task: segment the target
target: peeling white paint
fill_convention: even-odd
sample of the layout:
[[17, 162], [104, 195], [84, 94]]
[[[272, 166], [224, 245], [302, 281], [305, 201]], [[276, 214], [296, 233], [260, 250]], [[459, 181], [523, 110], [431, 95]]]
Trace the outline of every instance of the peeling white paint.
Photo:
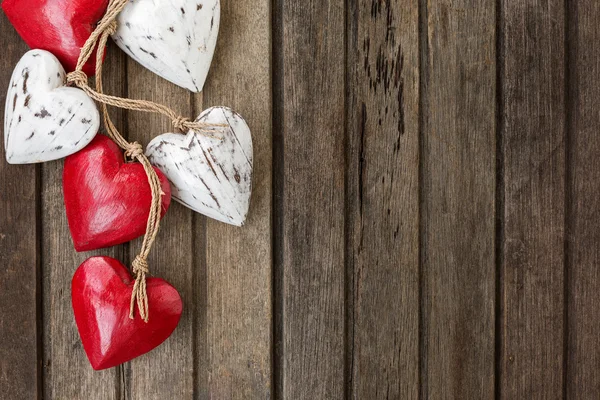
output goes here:
[[208, 122], [216, 124], [227, 124], [229, 128], [222, 128], [216, 133], [220, 138], [210, 138], [205, 135], [191, 131], [186, 134], [165, 133], [152, 140], [147, 147], [146, 154], [152, 164], [159, 168], [167, 177], [171, 184], [173, 198], [189, 208], [214, 219], [237, 226], [243, 225], [247, 215], [250, 201], [253, 160], [253, 150], [250, 130], [244, 119], [238, 114], [226, 107], [213, 107], [203, 112], [196, 121]]
[[95, 102], [79, 89], [65, 86], [65, 70], [55, 56], [45, 50], [31, 50], [24, 55], [15, 68], [9, 86], [5, 107], [4, 140], [7, 161], [12, 164], [25, 164], [49, 161], [63, 158], [84, 148], [94, 137], [98, 131], [100, 120]]
[[201, 92], [208, 73], [216, 45], [220, 20], [220, 0], [130, 0], [123, 10], [117, 17], [118, 29], [112, 36], [117, 45], [132, 58], [151, 71], [175, 84], [195, 92]]

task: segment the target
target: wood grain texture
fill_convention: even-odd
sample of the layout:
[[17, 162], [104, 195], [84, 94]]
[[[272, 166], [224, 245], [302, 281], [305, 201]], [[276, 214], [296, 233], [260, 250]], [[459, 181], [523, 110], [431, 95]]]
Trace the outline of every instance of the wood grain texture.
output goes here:
[[428, 1], [426, 25], [427, 38], [422, 51], [423, 102], [422, 183], [422, 317], [422, 395], [426, 398], [490, 399], [494, 397], [494, 315], [495, 281], [494, 237], [495, 227], [495, 92], [496, 73], [495, 66], [495, 2], [491, 0], [479, 1], [475, 7], [471, 1], [459, 0]]
[[[193, 395], [194, 365], [193, 348], [194, 340], [193, 325], [195, 309], [193, 294], [193, 250], [194, 244], [192, 220], [192, 211], [173, 201], [161, 223], [159, 232], [148, 259], [150, 274], [165, 279], [179, 291], [184, 305], [183, 313], [178, 327], [169, 339], [156, 349], [149, 353], [132, 361], [128, 372], [127, 389], [131, 399], [162, 399], [166, 398], [191, 399]], [[166, 105], [182, 115], [193, 119], [190, 92], [176, 86], [147, 70], [128, 58], [128, 94], [130, 98], [142, 98]], [[151, 139], [160, 134], [175, 131], [169, 120], [162, 115], [136, 112], [128, 112], [128, 134], [130, 142], [136, 140], [145, 146]], [[130, 243], [130, 259], [133, 260], [141, 248], [141, 238]], [[150, 318], [152, 318], [152, 309], [150, 308]]]
[[[0, 239], [0, 308], [2, 314], [0, 318], [0, 388], [3, 397], [14, 399], [36, 399], [41, 392], [40, 384], [41, 380], [39, 333], [41, 329], [39, 322], [38, 298], [40, 294], [40, 281], [38, 245], [39, 237], [38, 233], [39, 207], [37, 166], [31, 165], [10, 165], [6, 162], [4, 146], [0, 150]], [[4, 105], [11, 75], [14, 67], [27, 49], [4, 15], [0, 14], [0, 46], [3, 50], [3, 67], [0, 72], [0, 104]], [[3, 115], [0, 126], [4, 126]]]
[[600, 228], [598, 222], [600, 214], [600, 169], [597, 162], [600, 157], [600, 139], [598, 135], [600, 116], [598, 109], [600, 98], [600, 33], [597, 28], [600, 17], [600, 4], [593, 0], [570, 2], [568, 21], [569, 32], [568, 39], [570, 73], [567, 86], [569, 106], [568, 133], [570, 137], [568, 158], [569, 162], [566, 180], [568, 187], [567, 201], [568, 271], [568, 333], [566, 391], [568, 399], [600, 398], [600, 361], [599, 342], [600, 322], [597, 317], [600, 307], [600, 275], [597, 262], [600, 258]]
[[345, 56], [344, 41], [345, 23], [344, 2], [339, 0], [327, 0], [318, 2], [276, 2], [283, 26], [280, 51], [283, 58], [280, 72], [281, 93], [279, 97], [282, 122], [284, 162], [275, 168], [283, 168], [281, 195], [282, 199], [282, 266], [280, 285], [283, 341], [281, 345], [282, 357], [278, 364], [281, 369], [278, 385], [282, 390], [280, 397], [294, 399], [340, 398], [344, 395], [345, 321], [344, 211], [345, 173], [344, 135], [345, 117]]
[[351, 2], [348, 47], [349, 87], [348, 164], [348, 237], [349, 297], [353, 298], [349, 306], [348, 333], [351, 349], [348, 355], [349, 397], [356, 399], [376, 399], [417, 398], [419, 390], [419, 115], [419, 72], [418, 1], [398, 0], [383, 2], [360, 0]]
[[[221, 30], [213, 63], [203, 94], [197, 96], [195, 115], [204, 108], [222, 105], [230, 107], [245, 118], [251, 130], [254, 152], [251, 204], [245, 225], [239, 229], [208, 218], [205, 222], [206, 246], [204, 254], [197, 254], [194, 269], [204, 269], [205, 285], [199, 290], [204, 290], [207, 301], [206, 316], [199, 315], [197, 337], [206, 337], [198, 348], [198, 379], [196, 390], [200, 399], [269, 399], [273, 397], [271, 386], [271, 340], [272, 336], [271, 257], [271, 181], [272, 147], [271, 132], [272, 110], [271, 91], [270, 0], [251, 1], [233, 0], [221, 2]], [[195, 214], [197, 229], [202, 229], [204, 222], [199, 214]], [[196, 304], [201, 307], [200, 299], [196, 299]]]
[[534, 2], [528, 4], [506, 0], [501, 2], [502, 86], [501, 119], [504, 205], [503, 210], [504, 225], [503, 230], [500, 338], [501, 342], [499, 390], [503, 398], [563, 398], [564, 295], [564, 264], [565, 112], [565, 53], [564, 44], [565, 26], [564, 1]]
[[[600, 142], [598, 138], [600, 89], [600, 6], [597, 1], [527, 0], [328, 0], [304, 2], [223, 0], [221, 26], [214, 62], [203, 94], [191, 95], [142, 68], [112, 45], [105, 69], [106, 92], [159, 101], [192, 118], [213, 104], [230, 106], [245, 117], [252, 131], [255, 155], [253, 195], [247, 225], [240, 229], [216, 223], [174, 202], [163, 223], [149, 261], [151, 274], [168, 280], [182, 293], [184, 318], [172, 337], [156, 350], [118, 368], [94, 373], [87, 361], [76, 329], [70, 302], [70, 282], [76, 267], [93, 253], [116, 257], [128, 266], [140, 247], [140, 241], [92, 253], [76, 254], [67, 226], [62, 195], [62, 161], [33, 166], [0, 165], [0, 398], [22, 399], [301, 399], [456, 398], [460, 399], [521, 398], [600, 399], [598, 244], [599, 240]], [[174, 130], [163, 116], [111, 110], [123, 133], [145, 145], [156, 135]], [[12, 69], [27, 49], [2, 14], [0, 21], [1, 66], [0, 100], [4, 100]]]
[[[87, 398], [92, 392], [97, 399], [119, 399], [119, 369], [114, 369], [96, 372], [92, 369], [82, 346], [74, 319], [71, 303], [71, 282], [73, 274], [81, 263], [93, 255], [105, 255], [124, 261], [125, 246], [118, 246], [107, 249], [84, 253], [77, 253], [74, 248], [65, 213], [62, 184], [63, 160], [42, 164], [41, 208], [42, 212], [42, 247], [44, 334], [44, 399], [68, 399]], [[119, 82], [125, 82], [125, 57], [111, 46], [105, 62], [106, 92], [123, 95], [124, 86]], [[114, 113], [114, 121], [119, 128], [123, 127], [122, 113]]]

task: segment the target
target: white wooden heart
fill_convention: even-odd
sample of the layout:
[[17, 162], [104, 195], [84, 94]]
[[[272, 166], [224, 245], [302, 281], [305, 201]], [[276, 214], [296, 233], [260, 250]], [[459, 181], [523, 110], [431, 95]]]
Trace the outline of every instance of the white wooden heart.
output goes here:
[[218, 34], [220, 19], [220, 0], [130, 0], [117, 18], [118, 27], [112, 38], [121, 49], [147, 69], [178, 85], [194, 92], [201, 92], [214, 54]]
[[7, 95], [5, 107], [4, 140], [7, 161], [12, 164], [24, 164], [42, 162], [63, 158], [80, 150], [92, 140], [98, 131], [100, 119], [95, 103], [82, 90], [65, 86], [65, 71], [56, 57], [49, 52], [41, 50], [30, 50], [20, 60], [13, 72]]
[[146, 154], [152, 164], [159, 168], [167, 177], [171, 183], [173, 198], [189, 208], [214, 219], [237, 226], [243, 225], [248, 211], [251, 191], [251, 181], [253, 161], [253, 150], [250, 130], [244, 119], [238, 114], [226, 107], [213, 107], [203, 112], [196, 121], [218, 124], [227, 124], [229, 128], [221, 128], [216, 134], [220, 138], [210, 138], [205, 135], [191, 131], [186, 134], [165, 133], [155, 138], [147, 145]]

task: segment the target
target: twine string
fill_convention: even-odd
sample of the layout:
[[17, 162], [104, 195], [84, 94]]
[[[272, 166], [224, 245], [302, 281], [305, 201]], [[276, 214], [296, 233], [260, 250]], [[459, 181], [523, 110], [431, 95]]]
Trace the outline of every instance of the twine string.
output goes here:
[[98, 43], [96, 66], [96, 79], [98, 79], [98, 65], [101, 65], [107, 38], [117, 30], [116, 18], [128, 2], [128, 0], [111, 0], [105, 14], [87, 40], [81, 50], [75, 70], [67, 74], [67, 82], [75, 85], [81, 89], [90, 97], [98, 102], [103, 104], [135, 111], [152, 112], [164, 115], [170, 119], [174, 127], [184, 132], [191, 130], [201, 133], [207, 137], [217, 138], [218, 128], [226, 127], [226, 124], [216, 124], [190, 120], [179, 115], [167, 106], [147, 100], [120, 98], [116, 96], [108, 95], [93, 89], [88, 84], [88, 78], [82, 69], [91, 56], [96, 45]]
[[[136, 277], [133, 288], [130, 303], [130, 318], [134, 320], [134, 314], [136, 303], [141, 317], [147, 324], [149, 319], [148, 300], [146, 289], [146, 276], [149, 272], [147, 257], [158, 233], [160, 221], [162, 191], [160, 181], [156, 172], [145, 155], [142, 146], [137, 142], [128, 142], [120, 133], [109, 116], [107, 104], [100, 102], [105, 128], [109, 137], [125, 150], [126, 156], [139, 161], [145, 170], [151, 190], [152, 199], [145, 234], [139, 255], [135, 258], [132, 264], [132, 272]], [[106, 28], [99, 38], [97, 50], [97, 59], [95, 68], [96, 78], [96, 93], [103, 95], [102, 67], [103, 69], [102, 59], [108, 38], [116, 28], [116, 23], [114, 19]]]
[[[67, 79], [100, 103], [104, 123], [108, 136], [124, 150], [127, 157], [137, 160], [143, 167], [147, 176], [151, 191], [152, 198], [145, 233], [140, 251], [132, 263], [132, 271], [135, 276], [135, 280], [130, 301], [130, 318], [134, 320], [134, 314], [136, 303], [141, 317], [147, 324], [149, 317], [146, 276], [149, 272], [147, 257], [158, 233], [160, 223], [162, 190], [160, 181], [156, 172], [145, 155], [142, 146], [136, 142], [129, 143], [120, 133], [112, 121], [108, 112], [108, 105], [135, 110], [160, 112], [171, 118], [175, 127], [182, 130], [189, 129], [200, 131], [206, 134], [212, 132], [209, 128], [218, 126], [211, 124], [192, 122], [185, 118], [179, 116], [169, 108], [156, 103], [138, 100], [125, 99], [103, 94], [102, 70], [103, 66], [102, 60], [108, 38], [117, 28], [115, 18], [129, 0], [111, 0], [106, 13], [82, 49], [78, 61], [76, 70], [68, 75]], [[95, 68], [96, 78], [95, 91], [88, 86], [87, 76], [81, 70], [93, 52], [97, 43]]]

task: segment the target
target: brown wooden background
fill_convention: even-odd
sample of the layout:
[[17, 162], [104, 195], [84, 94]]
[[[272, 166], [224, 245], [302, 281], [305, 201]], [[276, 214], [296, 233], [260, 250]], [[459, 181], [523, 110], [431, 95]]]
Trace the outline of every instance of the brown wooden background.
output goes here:
[[[160, 349], [123, 366], [103, 372], [92, 372], [80, 344], [70, 305], [70, 280], [77, 266], [91, 254], [76, 254], [69, 236], [61, 192], [62, 161], [33, 166], [12, 166], [0, 161], [0, 397], [4, 399], [492, 399], [600, 399], [600, 284], [598, 266], [600, 234], [600, 2], [593, 0], [222, 0], [222, 22], [216, 57], [203, 94], [193, 96], [150, 73], [112, 47], [107, 59], [108, 92], [162, 102], [191, 117], [210, 105], [229, 105], [246, 117], [253, 131], [255, 154], [254, 190], [248, 225], [241, 230], [211, 221], [175, 203], [169, 211], [150, 261], [152, 272], [176, 285], [183, 297], [186, 307], [178, 330]], [[0, 92], [4, 95], [12, 69], [26, 48], [2, 15], [0, 22]], [[142, 143], [171, 128], [165, 119], [133, 112], [116, 114], [120, 128]], [[98, 252], [130, 263], [140, 241]]]

